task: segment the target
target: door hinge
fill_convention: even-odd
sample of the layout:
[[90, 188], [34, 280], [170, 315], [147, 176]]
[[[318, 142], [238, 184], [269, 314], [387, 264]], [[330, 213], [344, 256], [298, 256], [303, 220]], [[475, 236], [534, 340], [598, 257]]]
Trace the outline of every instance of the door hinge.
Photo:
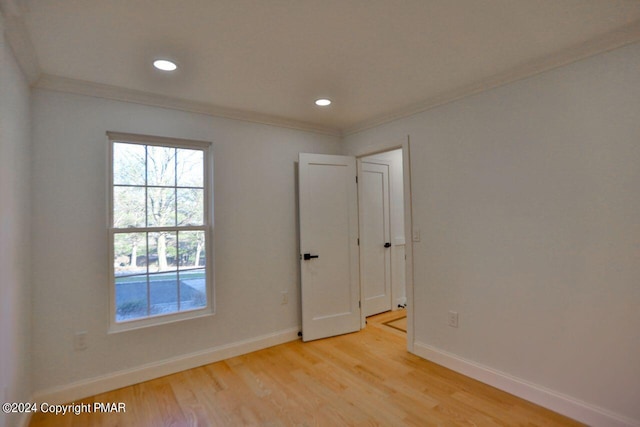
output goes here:
[[359, 301], [359, 308], [361, 308], [361, 301]]
[[358, 176], [355, 177], [356, 183], [358, 183]]
[[357, 242], [358, 246], [360, 246], [360, 240], [358, 237]]

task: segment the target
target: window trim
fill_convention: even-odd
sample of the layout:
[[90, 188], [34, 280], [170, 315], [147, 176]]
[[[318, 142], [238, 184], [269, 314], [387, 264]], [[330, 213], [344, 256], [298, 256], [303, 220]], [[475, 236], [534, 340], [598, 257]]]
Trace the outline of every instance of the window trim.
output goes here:
[[[109, 276], [109, 311], [108, 333], [114, 333], [176, 322], [191, 319], [210, 316], [215, 314], [214, 260], [213, 227], [214, 222], [213, 189], [213, 157], [212, 142], [208, 141], [193, 140], [107, 131], [107, 147], [108, 184], [107, 199], [108, 213], [107, 217]], [[115, 292], [114, 237], [120, 229], [113, 227], [113, 196], [114, 192], [113, 171], [113, 145], [118, 142], [122, 143], [203, 150], [204, 164], [203, 191], [204, 215], [205, 249], [207, 254], [205, 267], [206, 275], [207, 305], [203, 308], [167, 314], [163, 314], [119, 322], [116, 321]], [[156, 228], [146, 226], [135, 228], [141, 232]], [[184, 227], [161, 227], [161, 229], [174, 228], [188, 231], [189, 226]]]

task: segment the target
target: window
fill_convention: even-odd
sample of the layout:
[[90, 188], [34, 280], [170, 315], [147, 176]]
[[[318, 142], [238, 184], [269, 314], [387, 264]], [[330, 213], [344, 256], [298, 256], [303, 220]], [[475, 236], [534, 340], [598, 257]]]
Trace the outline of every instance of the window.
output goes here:
[[208, 314], [212, 312], [211, 214], [210, 202], [212, 167], [210, 143], [108, 132], [110, 161], [110, 225], [111, 307], [111, 329], [116, 331]]

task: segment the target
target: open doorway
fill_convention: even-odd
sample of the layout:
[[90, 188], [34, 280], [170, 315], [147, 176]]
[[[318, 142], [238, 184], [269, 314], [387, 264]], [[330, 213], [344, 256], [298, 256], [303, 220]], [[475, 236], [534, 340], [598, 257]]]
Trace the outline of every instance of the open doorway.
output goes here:
[[[300, 264], [302, 331], [303, 342], [358, 331], [366, 326], [365, 312], [362, 308], [363, 298], [363, 288], [360, 281], [359, 208], [357, 159], [353, 156], [300, 153], [298, 168], [298, 186], [300, 245]], [[386, 241], [380, 243], [388, 253], [388, 258], [391, 265], [383, 270], [389, 273], [389, 298], [388, 313], [397, 313], [399, 306], [406, 302], [407, 328], [407, 349], [413, 352], [413, 318], [412, 305], [413, 297], [411, 213], [411, 197], [409, 143], [408, 137], [401, 145], [387, 147], [377, 152], [364, 153], [358, 158], [373, 162], [386, 156], [386, 152], [395, 151], [394, 155], [402, 154], [398, 167], [390, 169], [387, 174], [389, 221], [393, 213], [395, 219], [405, 217], [393, 222], [402, 224], [401, 229], [387, 225]], [[402, 184], [397, 180], [392, 181], [392, 176], [402, 176]], [[403, 202], [391, 206], [395, 199]]]
[[405, 252], [405, 219], [403, 153], [402, 147], [391, 150], [377, 153], [358, 158], [358, 187], [360, 251], [360, 271], [362, 310], [362, 322], [364, 327], [366, 318], [380, 320], [385, 324], [388, 318], [390, 326], [406, 330], [406, 309], [407, 298], [405, 274], [406, 269]]

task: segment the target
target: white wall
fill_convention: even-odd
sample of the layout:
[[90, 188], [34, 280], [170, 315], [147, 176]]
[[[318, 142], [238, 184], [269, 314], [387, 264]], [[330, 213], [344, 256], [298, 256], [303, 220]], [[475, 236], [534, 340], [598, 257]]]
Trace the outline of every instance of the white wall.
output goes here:
[[[31, 393], [30, 361], [31, 339], [31, 284], [29, 269], [31, 264], [29, 219], [30, 211], [30, 103], [29, 88], [5, 39], [2, 18], [0, 13], [0, 402], [11, 401], [28, 401]], [[14, 426], [19, 422], [19, 415], [8, 416], [0, 411], [0, 426]]]
[[[415, 296], [415, 345], [447, 357], [503, 372], [518, 380], [569, 396], [569, 400], [586, 402], [586, 411], [597, 424], [640, 423], [640, 178], [640, 44], [634, 44], [347, 137], [345, 150], [354, 154], [376, 151], [410, 133], [412, 196], [414, 229], [421, 229], [421, 242], [413, 244]], [[447, 326], [447, 310], [459, 311], [459, 329]]]
[[374, 161], [378, 159], [389, 162], [390, 215], [391, 251], [391, 274], [393, 303], [392, 308], [396, 310], [399, 304], [403, 304], [406, 302], [405, 279], [405, 264], [404, 207], [403, 180], [403, 157], [401, 148], [369, 156], [363, 157], [362, 161]]
[[[282, 128], [83, 96], [36, 90], [34, 94], [34, 221], [34, 343], [34, 388], [38, 391], [214, 348], [296, 327], [300, 325], [296, 186], [296, 165], [298, 152], [335, 153], [339, 150], [339, 138]], [[107, 177], [106, 130], [213, 141], [214, 158], [215, 238], [215, 291], [217, 312], [214, 316], [108, 335]], [[88, 330], [88, 350], [73, 351], [72, 338], [75, 330]], [[281, 305], [281, 290], [289, 291], [289, 305]]]

